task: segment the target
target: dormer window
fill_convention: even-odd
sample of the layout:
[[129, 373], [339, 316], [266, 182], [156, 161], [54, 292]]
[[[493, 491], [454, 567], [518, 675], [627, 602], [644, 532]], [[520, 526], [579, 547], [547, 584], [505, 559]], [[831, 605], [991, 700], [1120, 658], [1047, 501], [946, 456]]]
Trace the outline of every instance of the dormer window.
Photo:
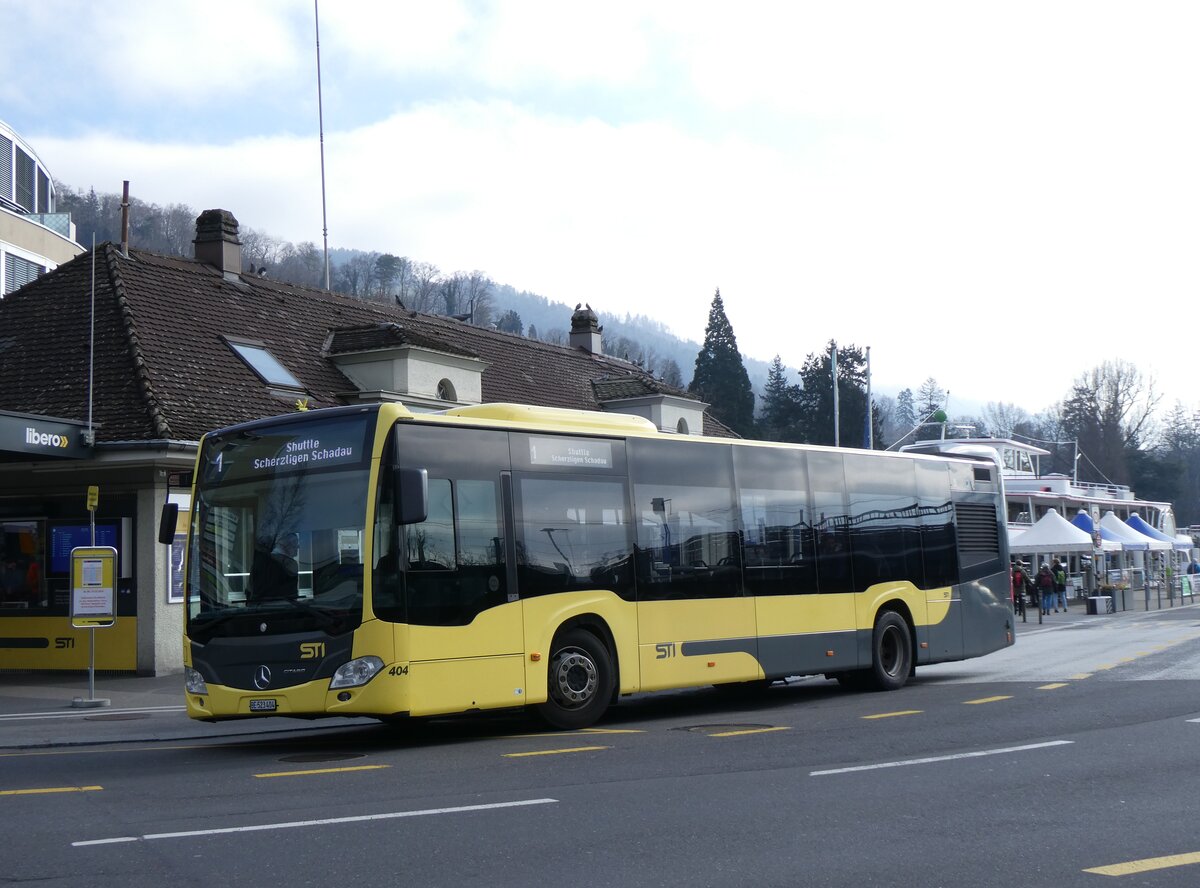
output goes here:
[[443, 378], [438, 382], [436, 393], [439, 400], [450, 402], [455, 402], [457, 398], [456, 392], [453, 384], [449, 379]]
[[299, 390], [303, 390], [304, 386], [279, 360], [275, 358], [263, 343], [224, 337], [227, 344], [261, 379], [269, 385]]

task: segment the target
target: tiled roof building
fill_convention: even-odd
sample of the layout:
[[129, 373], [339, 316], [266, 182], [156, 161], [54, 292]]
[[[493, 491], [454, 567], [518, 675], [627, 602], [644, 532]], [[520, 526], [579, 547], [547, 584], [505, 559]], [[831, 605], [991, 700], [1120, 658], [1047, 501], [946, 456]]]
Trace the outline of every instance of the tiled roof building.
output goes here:
[[[632, 363], [602, 354], [599, 324], [590, 308], [574, 312], [570, 346], [557, 346], [436, 316], [242, 273], [236, 221], [227, 211], [209, 210], [198, 219], [195, 261], [106, 244], [72, 259], [0, 301], [0, 543], [6, 552], [47, 563], [42, 585], [0, 602], [0, 668], [79, 668], [78, 656], [56, 659], [25, 631], [57, 633], [69, 601], [62, 552], [50, 552], [89, 521], [83, 494], [91, 484], [102, 488], [96, 519], [121, 539], [123, 630], [97, 634], [112, 656], [98, 655], [97, 668], [177, 671], [182, 609], [170, 594], [170, 568], [156, 543], [158, 510], [167, 497], [170, 473], [190, 470], [199, 437], [212, 428], [297, 410], [374, 400], [400, 400], [416, 412], [469, 404], [509, 402], [641, 414], [666, 431], [733, 435], [688, 394], [665, 384]], [[34, 614], [45, 614], [46, 627], [35, 626]], [[24, 622], [5, 619], [18, 610]]]

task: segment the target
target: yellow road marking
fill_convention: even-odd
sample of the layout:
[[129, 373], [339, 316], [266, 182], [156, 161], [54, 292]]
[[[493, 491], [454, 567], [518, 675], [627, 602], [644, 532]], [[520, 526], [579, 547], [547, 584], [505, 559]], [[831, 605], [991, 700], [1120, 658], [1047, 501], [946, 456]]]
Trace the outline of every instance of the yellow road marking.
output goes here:
[[1085, 869], [1082, 871], [1098, 874], [1112, 876], [1121, 876], [1200, 863], [1200, 852], [1190, 853], [1138, 860], [1106, 866]]
[[1069, 686], [1069, 683], [1065, 682], [1057, 682], [1041, 686], [1036, 689], [1041, 690], [1051, 690]]
[[603, 746], [589, 746], [585, 747], [568, 748], [552, 750], [525, 752], [504, 754], [504, 757], [524, 757], [548, 755], [604, 750], [610, 748]]
[[0, 790], [0, 796], [60, 793], [76, 792], [99, 791], [103, 789], [101, 786], [95, 785], [91, 786], [44, 788], [17, 790]]
[[1128, 663], [1135, 662], [1136, 657], [1128, 657], [1123, 659], [1119, 662], [1124, 663]]
[[[584, 736], [602, 734], [635, 734], [646, 733], [640, 729], [619, 729], [597, 728], [588, 728], [574, 732], [554, 732], [554, 736], [561, 737]], [[489, 739], [520, 739], [543, 738], [547, 736], [546, 732], [534, 733], [512, 734], [495, 735]]]
[[1105, 671], [1110, 670], [1116, 668], [1116, 664], [1106, 664], [1095, 667], [1094, 671]]
[[1073, 680], [1083, 680], [1091, 677], [1091, 673], [1082, 673], [1069, 677]]
[[999, 695], [1001, 696], [996, 696], [964, 701], [964, 705], [976, 705], [1002, 701], [1005, 700], [1012, 699], [1012, 695]]
[[911, 715], [920, 714], [924, 711], [918, 710], [907, 710], [905, 711], [899, 711], [863, 716], [862, 719], [866, 720], [870, 720], [887, 718]]
[[366, 765], [335, 768], [301, 770], [255, 774], [255, 778], [267, 778], [301, 776], [335, 773], [361, 771], [390, 768], [390, 765]]
[[782, 726], [780, 727], [773, 727], [749, 729], [715, 733], [710, 734], [707, 736], [716, 737], [727, 737], [761, 733], [790, 730], [788, 727]]

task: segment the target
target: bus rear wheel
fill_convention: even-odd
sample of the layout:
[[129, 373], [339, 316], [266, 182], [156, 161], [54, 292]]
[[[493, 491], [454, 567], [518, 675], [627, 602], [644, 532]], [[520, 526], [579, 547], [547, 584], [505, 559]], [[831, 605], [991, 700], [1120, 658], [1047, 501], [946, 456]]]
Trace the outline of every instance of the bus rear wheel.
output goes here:
[[877, 620], [873, 632], [871, 678], [876, 689], [885, 691], [898, 690], [905, 685], [913, 670], [913, 650], [912, 637], [904, 617], [894, 611], [884, 611]]
[[614, 689], [614, 674], [611, 657], [606, 646], [592, 633], [579, 629], [571, 629], [557, 639], [551, 655], [548, 673], [548, 700], [538, 706], [538, 714], [549, 726], [562, 730], [576, 730], [594, 724], [607, 709]]

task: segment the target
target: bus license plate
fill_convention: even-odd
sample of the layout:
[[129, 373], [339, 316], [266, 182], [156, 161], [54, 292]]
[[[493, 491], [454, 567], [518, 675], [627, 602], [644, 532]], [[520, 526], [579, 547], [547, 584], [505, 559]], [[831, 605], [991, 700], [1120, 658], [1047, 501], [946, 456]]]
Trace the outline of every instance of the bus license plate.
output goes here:
[[274, 699], [253, 699], [249, 701], [249, 707], [250, 711], [255, 712], [276, 711], [278, 702]]

